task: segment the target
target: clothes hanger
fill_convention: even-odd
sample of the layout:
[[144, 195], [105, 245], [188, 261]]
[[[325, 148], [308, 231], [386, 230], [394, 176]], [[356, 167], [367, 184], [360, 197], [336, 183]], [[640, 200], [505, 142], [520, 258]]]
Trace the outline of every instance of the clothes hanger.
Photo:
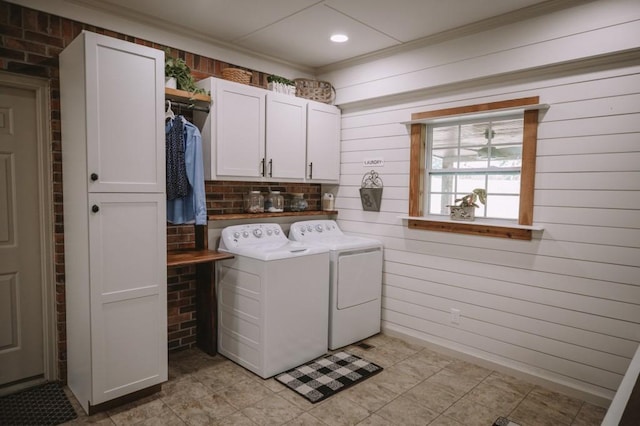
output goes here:
[[175, 115], [172, 109], [171, 108], [171, 101], [169, 100], [167, 100], [167, 105], [168, 103], [167, 109], [165, 113], [165, 119], [174, 119], [175, 117]]

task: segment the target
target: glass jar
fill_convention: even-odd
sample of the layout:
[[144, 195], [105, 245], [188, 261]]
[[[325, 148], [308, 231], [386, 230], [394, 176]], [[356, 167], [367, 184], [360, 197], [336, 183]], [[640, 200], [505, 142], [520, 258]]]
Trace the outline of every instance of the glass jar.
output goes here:
[[305, 211], [308, 207], [308, 203], [304, 198], [304, 194], [302, 193], [292, 193], [291, 203], [290, 206], [290, 210], [295, 212], [300, 211]]
[[250, 191], [249, 193], [244, 195], [244, 208], [245, 212], [250, 213], [260, 213], [264, 212], [264, 198], [260, 192], [261, 191]]
[[264, 204], [264, 210], [268, 212], [284, 212], [284, 197], [280, 193], [280, 191], [270, 191], [268, 195], [265, 197]]

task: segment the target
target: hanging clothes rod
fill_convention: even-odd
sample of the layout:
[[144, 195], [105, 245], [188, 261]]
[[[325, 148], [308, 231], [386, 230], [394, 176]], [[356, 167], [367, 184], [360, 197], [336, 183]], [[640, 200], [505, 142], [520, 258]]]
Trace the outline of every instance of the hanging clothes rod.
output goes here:
[[[177, 106], [181, 108], [185, 108], [191, 110], [204, 112], [209, 113], [210, 111], [210, 107], [208, 106], [199, 106], [194, 104], [178, 101], [170, 100], [170, 107]], [[165, 105], [168, 105], [168, 101], [165, 101]]]

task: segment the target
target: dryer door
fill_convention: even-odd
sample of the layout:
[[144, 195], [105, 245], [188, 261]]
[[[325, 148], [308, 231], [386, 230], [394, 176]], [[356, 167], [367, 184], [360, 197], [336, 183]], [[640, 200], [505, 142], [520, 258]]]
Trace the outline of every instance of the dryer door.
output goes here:
[[337, 279], [336, 283], [337, 287], [337, 309], [344, 309], [381, 298], [382, 258], [382, 252], [380, 248], [376, 248], [367, 251], [355, 252], [347, 252], [339, 254], [337, 265]]

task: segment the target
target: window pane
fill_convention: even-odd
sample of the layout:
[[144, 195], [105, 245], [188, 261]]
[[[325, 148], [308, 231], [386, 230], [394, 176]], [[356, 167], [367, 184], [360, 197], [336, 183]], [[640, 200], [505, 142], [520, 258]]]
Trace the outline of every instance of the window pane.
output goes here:
[[[518, 219], [519, 201], [519, 196], [495, 195], [488, 195], [486, 208], [487, 212], [487, 217], [509, 219]], [[478, 215], [477, 209], [475, 214]]]
[[523, 118], [497, 121], [492, 123], [492, 145], [511, 144], [517, 144], [521, 145], [523, 140], [522, 130], [524, 125]]
[[436, 149], [432, 151], [431, 169], [435, 170], [446, 169], [453, 169], [457, 167], [457, 148], [447, 148], [445, 149]]
[[490, 127], [490, 122], [481, 122], [477, 123], [466, 124], [461, 126], [461, 147], [471, 147], [478, 148], [484, 146], [487, 142], [486, 133]]
[[432, 143], [431, 147], [434, 149], [445, 147], [457, 147], [458, 143], [458, 125], [453, 126], [435, 127], [431, 129], [432, 131], [431, 139]]
[[472, 192], [475, 188], [485, 188], [485, 174], [479, 174], [477, 175], [459, 175], [457, 181], [457, 187], [456, 192], [460, 195], [465, 195]]
[[490, 167], [497, 168], [504, 168], [521, 167], [522, 159], [521, 161], [522, 149], [521, 145], [505, 145], [507, 146], [491, 147], [490, 154], [491, 152]]
[[449, 208], [446, 206], [453, 204], [453, 194], [446, 194], [432, 193], [429, 198], [429, 207], [428, 214], [445, 215], [449, 215]]
[[511, 174], [509, 175], [489, 175], [488, 179], [488, 183], [487, 192], [490, 194], [511, 194], [518, 195], [520, 190], [520, 174]]
[[466, 156], [461, 156], [459, 168], [462, 169], [479, 169], [477, 168], [486, 169], [488, 166], [488, 162], [486, 158], [483, 159], [478, 157], [475, 151], [472, 151], [472, 155]]

